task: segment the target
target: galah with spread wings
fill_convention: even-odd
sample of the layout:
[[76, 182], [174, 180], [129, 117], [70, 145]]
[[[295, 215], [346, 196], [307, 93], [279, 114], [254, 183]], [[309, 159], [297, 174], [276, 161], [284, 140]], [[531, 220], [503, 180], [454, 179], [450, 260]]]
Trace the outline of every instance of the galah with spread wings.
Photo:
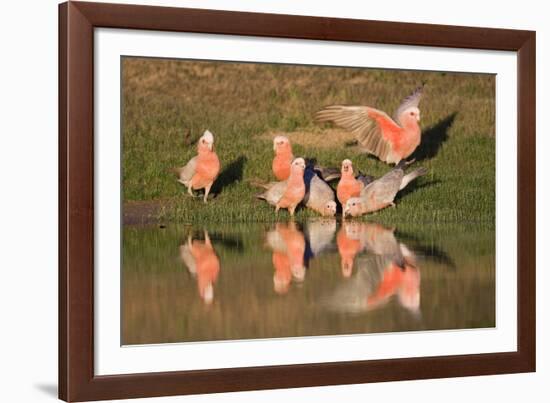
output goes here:
[[404, 188], [413, 180], [420, 176], [424, 175], [428, 172], [426, 168], [418, 168], [405, 175], [406, 162], [402, 161], [394, 168], [390, 172], [368, 184], [361, 192], [359, 196], [350, 198], [343, 207], [345, 216], [350, 215], [355, 217], [382, 209], [389, 206], [393, 206], [395, 197], [398, 192]]
[[193, 189], [197, 190], [204, 189], [204, 202], [206, 203], [211, 188], [220, 171], [220, 162], [217, 155], [214, 150], [214, 135], [207, 129], [199, 139], [198, 144], [198, 155], [192, 158], [184, 167], [171, 169], [177, 176], [179, 182], [186, 186], [190, 195], [193, 196]]
[[281, 208], [288, 209], [292, 217], [297, 206], [303, 199], [306, 191], [304, 182], [305, 160], [302, 158], [295, 158], [291, 164], [291, 172], [289, 177], [287, 180], [279, 182], [273, 182], [263, 185], [262, 185], [266, 190], [265, 192], [256, 196], [260, 199], [264, 199], [270, 204], [276, 207], [276, 214]]
[[384, 162], [396, 164], [410, 156], [421, 142], [421, 130], [419, 125], [420, 115], [419, 104], [422, 94], [424, 84], [416, 89], [413, 93], [404, 99], [395, 112], [393, 119], [384, 112], [369, 106], [355, 106], [333, 105], [327, 107], [316, 113], [316, 120], [320, 122], [331, 122], [355, 135], [361, 147], [367, 152], [376, 156]]

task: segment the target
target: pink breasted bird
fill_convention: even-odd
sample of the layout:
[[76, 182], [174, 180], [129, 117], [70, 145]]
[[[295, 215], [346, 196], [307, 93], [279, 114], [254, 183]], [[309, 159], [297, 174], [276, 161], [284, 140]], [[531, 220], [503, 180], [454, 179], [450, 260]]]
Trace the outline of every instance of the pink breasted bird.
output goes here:
[[361, 191], [364, 187], [364, 183], [361, 181], [355, 178], [354, 174], [352, 160], [346, 159], [342, 162], [341, 171], [341, 175], [340, 180], [337, 186], [337, 197], [342, 206], [344, 206], [349, 198], [354, 197], [358, 197]]
[[267, 190], [265, 192], [256, 196], [260, 199], [264, 199], [270, 204], [276, 207], [276, 213], [282, 208], [289, 211], [292, 217], [297, 206], [303, 200], [306, 190], [304, 180], [305, 160], [302, 158], [297, 158], [291, 162], [291, 172], [289, 177], [287, 180], [279, 182], [272, 182], [261, 186]]
[[290, 167], [292, 162], [294, 158], [292, 151], [292, 147], [288, 138], [284, 136], [276, 136], [273, 140], [273, 145], [275, 156], [272, 162], [272, 170], [277, 180], [282, 181], [287, 179], [290, 175]]
[[193, 190], [205, 189], [204, 202], [206, 203], [211, 188], [220, 171], [220, 161], [214, 149], [214, 135], [207, 129], [199, 139], [198, 144], [198, 154], [189, 161], [184, 167], [171, 169], [177, 176], [179, 182], [186, 186], [190, 195], [193, 196]]
[[355, 106], [333, 105], [327, 107], [316, 113], [316, 121], [321, 122], [332, 122], [336, 125], [354, 134], [363, 150], [378, 157], [382, 161], [395, 164], [409, 157], [421, 142], [421, 129], [419, 125], [420, 117], [419, 103], [422, 95], [424, 84], [415, 90], [412, 94], [405, 98], [395, 112], [393, 119], [384, 112], [368, 106]]

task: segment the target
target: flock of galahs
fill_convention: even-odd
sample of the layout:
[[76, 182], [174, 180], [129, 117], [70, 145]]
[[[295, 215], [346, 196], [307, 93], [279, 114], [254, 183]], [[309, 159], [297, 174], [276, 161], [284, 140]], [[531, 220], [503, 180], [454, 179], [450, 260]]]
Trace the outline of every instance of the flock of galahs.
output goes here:
[[[419, 104], [423, 89], [423, 84], [404, 100], [397, 109], [392, 119], [384, 112], [368, 106], [353, 106], [331, 105], [316, 113], [317, 122], [330, 122], [354, 134], [362, 150], [377, 157], [388, 164], [395, 164], [394, 168], [378, 179], [355, 173], [352, 161], [346, 158], [342, 163], [339, 175], [293, 154], [289, 138], [282, 136], [276, 136], [273, 141], [274, 156], [271, 166], [272, 173], [277, 181], [266, 183], [253, 183], [266, 191], [256, 196], [274, 206], [276, 214], [280, 209], [287, 209], [292, 217], [300, 203], [324, 216], [334, 216], [337, 211], [336, 199], [341, 206], [343, 217], [364, 215], [393, 205], [396, 194], [416, 178], [427, 173], [426, 168], [418, 168], [407, 174], [405, 170], [414, 160], [406, 161], [420, 144], [421, 137]], [[220, 161], [214, 149], [214, 135], [207, 129], [198, 141], [198, 154], [183, 167], [174, 169], [180, 183], [186, 186], [189, 194], [193, 196], [193, 190], [204, 189], [204, 202], [207, 202], [209, 192], [220, 171]], [[328, 182], [340, 178], [335, 193]]]

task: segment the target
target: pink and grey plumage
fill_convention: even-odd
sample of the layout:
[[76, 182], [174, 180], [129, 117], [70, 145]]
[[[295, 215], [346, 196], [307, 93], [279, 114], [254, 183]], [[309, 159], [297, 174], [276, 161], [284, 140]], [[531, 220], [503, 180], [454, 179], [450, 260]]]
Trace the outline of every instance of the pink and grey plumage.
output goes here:
[[408, 174], [404, 174], [407, 163], [403, 161], [388, 173], [370, 183], [361, 190], [359, 197], [353, 197], [347, 200], [344, 209], [344, 215], [359, 216], [379, 210], [389, 206], [393, 206], [395, 197], [399, 191], [403, 189], [413, 180], [420, 176], [424, 175], [428, 172], [426, 168], [418, 168]]
[[354, 134], [363, 150], [376, 156], [384, 162], [396, 164], [410, 156], [420, 144], [421, 138], [421, 130], [419, 124], [420, 116], [419, 103], [421, 99], [424, 85], [416, 89], [413, 93], [404, 99], [395, 112], [393, 119], [384, 112], [369, 106], [356, 106], [334, 105], [327, 107], [316, 113], [316, 121], [321, 122], [330, 122]]
[[287, 180], [279, 182], [272, 182], [261, 186], [267, 190], [256, 197], [266, 200], [270, 204], [276, 207], [276, 213], [282, 208], [288, 210], [292, 217], [297, 206], [303, 199], [305, 195], [306, 189], [304, 181], [305, 160], [302, 158], [297, 158], [292, 161], [290, 175]]
[[186, 165], [180, 168], [171, 168], [176, 175], [180, 183], [187, 187], [189, 195], [193, 196], [193, 189], [197, 190], [204, 189], [204, 202], [206, 203], [210, 190], [220, 171], [220, 161], [214, 149], [214, 135], [207, 129], [199, 139], [197, 149], [197, 155], [190, 160]]

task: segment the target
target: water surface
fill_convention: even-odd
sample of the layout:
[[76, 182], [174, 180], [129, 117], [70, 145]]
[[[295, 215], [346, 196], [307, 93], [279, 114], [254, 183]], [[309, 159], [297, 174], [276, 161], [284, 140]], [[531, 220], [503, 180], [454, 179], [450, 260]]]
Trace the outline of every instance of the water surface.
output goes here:
[[124, 226], [123, 233], [122, 305], [122, 345], [236, 339], [264, 338], [495, 327], [495, 236], [493, 228], [485, 228], [482, 224], [462, 225], [388, 227], [375, 223], [351, 221], [342, 223], [331, 219], [319, 219], [301, 223], [270, 223], [194, 226]]

